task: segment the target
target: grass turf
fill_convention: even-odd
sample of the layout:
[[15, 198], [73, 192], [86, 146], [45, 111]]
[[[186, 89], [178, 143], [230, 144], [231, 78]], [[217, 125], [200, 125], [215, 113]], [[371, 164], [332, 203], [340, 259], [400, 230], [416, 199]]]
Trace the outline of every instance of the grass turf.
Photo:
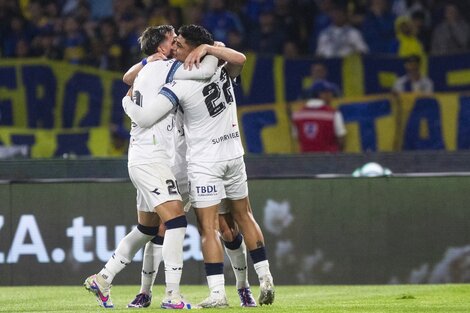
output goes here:
[[[358, 312], [362, 313], [375, 312], [403, 312], [410, 313], [421, 312], [425, 313], [440, 312], [446, 313], [455, 312], [470, 312], [470, 284], [450, 284], [448, 285], [395, 285], [373, 286], [276, 286], [276, 299], [273, 305], [254, 308], [240, 308], [235, 288], [231, 286], [227, 287], [230, 307], [225, 309], [205, 309], [211, 312], [238, 312], [250, 310], [257, 312], [284, 312], [288, 313], [307, 312]], [[105, 309], [99, 307], [93, 295], [87, 292], [83, 287], [67, 286], [37, 286], [33, 287], [0, 287], [0, 312], [101, 312]], [[129, 286], [117, 285], [112, 288], [112, 298], [117, 311], [130, 310], [125, 308], [127, 303], [132, 299], [138, 290], [138, 286]], [[206, 296], [208, 291], [206, 286], [191, 286], [182, 286], [183, 295], [190, 301], [200, 301]], [[143, 310], [144, 312], [161, 311], [158, 305], [162, 295], [162, 287], [158, 286], [154, 291], [154, 301], [151, 307]], [[253, 285], [252, 290], [257, 297], [258, 288]]]

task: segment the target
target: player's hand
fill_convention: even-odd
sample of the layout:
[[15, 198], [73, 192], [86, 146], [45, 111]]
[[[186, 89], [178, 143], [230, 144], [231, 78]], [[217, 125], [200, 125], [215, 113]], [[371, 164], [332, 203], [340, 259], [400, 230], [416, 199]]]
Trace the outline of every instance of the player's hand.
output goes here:
[[168, 58], [161, 52], [157, 52], [147, 57], [147, 62], [150, 62], [160, 60], [165, 60]]
[[226, 46], [223, 42], [219, 41], [214, 41], [214, 46], [217, 47], [224, 47]]
[[200, 45], [196, 48], [189, 54], [185, 60], [184, 65], [184, 69], [189, 69], [190, 71], [194, 65], [197, 68], [199, 68], [200, 62], [203, 57], [207, 54], [207, 45], [205, 44], [201, 44], [203, 45]]

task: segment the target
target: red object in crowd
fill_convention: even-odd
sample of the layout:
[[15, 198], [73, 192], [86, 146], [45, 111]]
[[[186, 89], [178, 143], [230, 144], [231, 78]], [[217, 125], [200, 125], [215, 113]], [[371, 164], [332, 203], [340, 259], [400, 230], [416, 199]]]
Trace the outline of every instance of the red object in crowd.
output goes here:
[[334, 118], [336, 110], [335, 109], [325, 105], [318, 108], [309, 108], [305, 107], [298, 111], [293, 113], [292, 119], [297, 129], [298, 136], [301, 152], [335, 152], [340, 151], [334, 128]]

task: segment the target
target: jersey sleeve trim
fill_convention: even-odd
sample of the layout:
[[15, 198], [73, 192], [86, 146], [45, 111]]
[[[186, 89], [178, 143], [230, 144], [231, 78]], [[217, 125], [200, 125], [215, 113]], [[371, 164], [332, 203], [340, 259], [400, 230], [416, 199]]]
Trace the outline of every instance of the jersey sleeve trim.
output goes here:
[[160, 94], [166, 97], [172, 103], [173, 107], [174, 108], [178, 106], [179, 104], [179, 100], [175, 93], [173, 91], [166, 87], [162, 87], [162, 88], [159, 93]]
[[183, 63], [179, 61], [175, 61], [171, 66], [171, 67], [166, 78], [165, 82], [168, 83], [174, 80], [174, 76], [177, 70]]

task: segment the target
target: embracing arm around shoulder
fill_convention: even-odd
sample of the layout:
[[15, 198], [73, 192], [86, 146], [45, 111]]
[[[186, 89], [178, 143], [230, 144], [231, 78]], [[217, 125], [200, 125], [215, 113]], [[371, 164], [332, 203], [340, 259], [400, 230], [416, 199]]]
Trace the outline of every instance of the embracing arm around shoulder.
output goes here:
[[233, 49], [218, 45], [214, 46], [205, 44], [199, 46], [191, 52], [188, 56], [185, 61], [185, 68], [191, 68], [193, 64], [198, 65], [202, 57], [207, 54], [212, 55], [223, 61], [227, 62], [226, 68], [228, 72], [231, 77], [238, 77], [246, 61], [246, 57], [244, 54]]
[[217, 57], [210, 55], [206, 55], [200, 63], [199, 67], [191, 68], [185, 68], [180, 66], [174, 75], [174, 79], [183, 80], [198, 80], [202, 79], [202, 80], [210, 78], [214, 75], [218, 65], [218, 61]]
[[132, 121], [142, 128], [150, 128], [174, 108], [174, 104], [166, 97], [158, 93], [158, 96], [146, 102], [142, 106], [136, 103], [132, 100], [130, 96], [126, 95], [122, 100], [122, 105], [126, 114], [130, 117]]
[[140, 62], [135, 64], [124, 74], [123, 78], [123, 82], [128, 85], [131, 86], [140, 70], [142, 69], [144, 65]]

